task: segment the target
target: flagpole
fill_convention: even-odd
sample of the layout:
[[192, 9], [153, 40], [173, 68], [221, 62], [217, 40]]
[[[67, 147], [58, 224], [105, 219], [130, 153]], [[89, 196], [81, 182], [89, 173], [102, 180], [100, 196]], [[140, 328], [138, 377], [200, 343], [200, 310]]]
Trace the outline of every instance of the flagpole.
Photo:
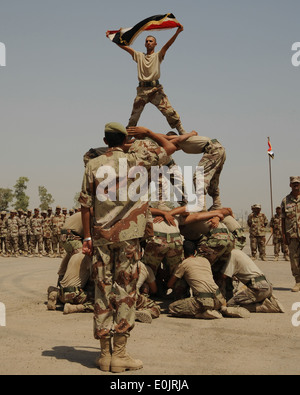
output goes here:
[[[272, 187], [272, 178], [271, 161], [271, 157], [269, 154], [269, 171], [270, 187], [270, 191], [271, 207], [271, 217], [273, 217], [273, 204]], [[268, 136], [268, 144], [270, 140]]]

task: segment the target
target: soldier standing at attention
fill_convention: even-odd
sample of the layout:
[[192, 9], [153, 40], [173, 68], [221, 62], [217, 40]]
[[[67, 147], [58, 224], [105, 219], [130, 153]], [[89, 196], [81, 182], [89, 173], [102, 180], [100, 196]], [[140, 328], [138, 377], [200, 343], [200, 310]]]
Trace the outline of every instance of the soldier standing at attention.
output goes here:
[[55, 213], [52, 218], [52, 242], [53, 254], [57, 253], [56, 257], [62, 257], [64, 253], [64, 249], [60, 238], [61, 234], [61, 229], [64, 224], [65, 220], [65, 216], [61, 213], [61, 207], [56, 205], [56, 209]]
[[282, 224], [283, 240], [288, 246], [292, 273], [295, 279], [296, 284], [292, 289], [293, 292], [300, 292], [300, 176], [296, 177], [290, 177], [290, 181], [291, 193], [285, 197], [282, 201], [281, 207], [282, 211]]
[[[145, 144], [142, 139], [140, 147], [136, 152], [128, 153], [124, 152], [128, 133], [124, 126], [115, 122], [105, 124], [105, 136], [104, 141], [109, 147], [106, 153], [89, 161], [86, 166], [79, 201], [81, 205], [82, 220], [84, 232], [83, 253], [93, 256], [93, 262], [92, 275], [95, 282], [94, 331], [94, 337], [100, 340], [101, 352], [97, 365], [104, 371], [121, 372], [127, 370], [133, 370], [140, 369], [144, 366], [140, 360], [135, 360], [126, 353], [127, 340], [135, 324], [135, 311], [137, 291], [136, 284], [139, 276], [138, 269], [138, 262], [141, 256], [140, 240], [145, 234], [147, 222], [148, 201], [130, 198], [130, 187], [135, 180], [127, 176], [128, 172], [120, 174], [124, 167], [124, 161], [129, 171], [137, 166], [143, 166], [147, 171], [153, 166], [159, 165], [175, 152], [176, 147], [165, 138], [145, 128], [137, 127], [137, 134], [153, 139], [161, 146], [153, 150], [145, 149]], [[110, 183], [105, 183], [107, 172], [116, 174]], [[125, 193], [121, 188], [125, 184]], [[113, 335], [113, 353], [111, 342]]]
[[19, 228], [21, 224], [20, 220], [17, 215], [17, 211], [15, 210], [11, 210], [10, 212], [10, 216], [6, 219], [5, 223], [7, 228], [7, 242], [8, 256], [10, 256], [13, 252], [13, 256], [18, 257], [19, 255]]
[[127, 127], [136, 126], [143, 110], [146, 104], [150, 102], [157, 107], [166, 118], [171, 128], [176, 128], [180, 134], [185, 134], [179, 115], [172, 107], [159, 81], [160, 75], [160, 64], [164, 59], [166, 52], [176, 39], [179, 34], [183, 31], [183, 26], [180, 26], [168, 42], [162, 47], [160, 51], [155, 52], [155, 48], [157, 44], [155, 36], [147, 36], [145, 41], [146, 53], [139, 52], [128, 46], [122, 45], [117, 45], [121, 48], [129, 53], [137, 64], [139, 84], [137, 88], [137, 94], [133, 104], [132, 112]]
[[25, 255], [23, 256], [27, 256], [29, 251], [28, 252], [27, 233], [27, 227], [25, 214], [23, 210], [19, 208], [18, 212], [18, 216], [20, 220], [19, 235], [19, 251]]
[[249, 227], [250, 243], [252, 258], [254, 261], [257, 257], [257, 249], [258, 249], [261, 260], [266, 261], [266, 253], [265, 249], [266, 237], [265, 238], [266, 231], [266, 227], [268, 223], [267, 217], [261, 211], [261, 205], [256, 204], [251, 206], [252, 212], [248, 217], [247, 223]]
[[271, 234], [273, 235], [274, 255], [275, 256], [274, 261], [278, 261], [279, 257], [280, 249], [280, 247], [286, 261], [289, 261], [289, 255], [288, 246], [283, 242], [282, 229], [281, 207], [279, 206], [277, 207], [276, 208], [276, 213], [271, 219], [270, 224]]
[[7, 246], [6, 242], [7, 234], [7, 229], [5, 221], [6, 217], [6, 211], [2, 211], [1, 213], [0, 220], [0, 252], [2, 256], [6, 256], [7, 252]]
[[46, 209], [41, 212], [41, 214], [43, 218], [43, 239], [44, 255], [46, 256], [50, 256], [52, 252], [51, 242], [52, 238], [52, 234], [51, 227], [52, 220], [51, 217], [48, 217]]
[[36, 253], [36, 247], [37, 249], [37, 256], [42, 257], [43, 251], [43, 238], [42, 234], [43, 230], [42, 228], [43, 218], [39, 215], [40, 211], [37, 207], [34, 210], [34, 214], [30, 221], [30, 225], [31, 235], [30, 244], [31, 256]]

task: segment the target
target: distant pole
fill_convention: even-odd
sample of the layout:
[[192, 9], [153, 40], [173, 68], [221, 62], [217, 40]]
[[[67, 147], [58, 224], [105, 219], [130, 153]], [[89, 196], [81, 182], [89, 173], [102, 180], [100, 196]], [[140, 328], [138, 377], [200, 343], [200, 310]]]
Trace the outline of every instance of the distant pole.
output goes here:
[[[271, 217], [273, 217], [273, 203], [272, 186], [272, 177], [271, 160], [273, 159], [274, 155], [272, 151], [270, 149], [269, 152], [269, 172], [270, 186], [270, 190], [271, 208]], [[269, 147], [271, 147], [270, 142], [269, 136], [268, 138], [268, 143]]]

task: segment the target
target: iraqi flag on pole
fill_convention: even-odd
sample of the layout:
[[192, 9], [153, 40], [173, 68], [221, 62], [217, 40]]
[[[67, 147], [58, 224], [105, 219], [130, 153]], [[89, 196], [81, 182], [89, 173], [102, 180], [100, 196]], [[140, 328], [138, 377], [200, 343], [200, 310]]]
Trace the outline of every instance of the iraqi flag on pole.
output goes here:
[[134, 27], [128, 28], [121, 28], [118, 30], [107, 30], [106, 35], [110, 40], [119, 45], [123, 45], [130, 46], [140, 33], [144, 31], [158, 30], [169, 29], [182, 26], [180, 24], [172, 13], [167, 13], [169, 14], [156, 15], [145, 19], [138, 23]]
[[273, 160], [274, 158], [274, 153], [272, 149], [271, 143], [269, 137], [268, 138], [268, 154]]

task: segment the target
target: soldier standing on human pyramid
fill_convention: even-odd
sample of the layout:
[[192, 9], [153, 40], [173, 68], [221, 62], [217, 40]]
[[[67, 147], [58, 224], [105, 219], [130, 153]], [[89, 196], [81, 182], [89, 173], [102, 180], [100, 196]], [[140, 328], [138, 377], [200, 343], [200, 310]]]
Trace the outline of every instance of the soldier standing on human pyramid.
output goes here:
[[171, 128], [176, 128], [180, 134], [185, 134], [186, 132], [183, 127], [178, 113], [172, 107], [167, 96], [164, 91], [162, 86], [159, 81], [160, 75], [160, 64], [164, 59], [166, 52], [176, 39], [179, 34], [184, 30], [182, 25], [178, 27], [176, 32], [160, 51], [155, 52], [155, 48], [157, 44], [156, 38], [150, 35], [146, 37], [145, 44], [146, 50], [146, 54], [135, 50], [129, 46], [125, 45], [117, 45], [121, 48], [129, 53], [137, 64], [139, 84], [137, 88], [137, 95], [134, 101], [131, 115], [127, 127], [136, 126], [143, 110], [146, 104], [150, 102], [158, 108], [166, 118]]

